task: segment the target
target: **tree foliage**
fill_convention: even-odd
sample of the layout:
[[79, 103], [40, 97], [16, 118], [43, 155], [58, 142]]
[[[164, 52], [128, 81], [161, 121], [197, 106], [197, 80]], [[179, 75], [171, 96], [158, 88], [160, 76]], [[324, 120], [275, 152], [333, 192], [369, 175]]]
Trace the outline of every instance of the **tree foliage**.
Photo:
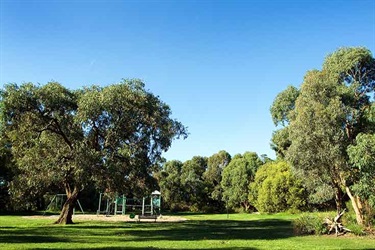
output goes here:
[[19, 86], [15, 84], [6, 85], [1, 93], [2, 101], [4, 105], [3, 112], [6, 126], [5, 132], [10, 141], [12, 153], [18, 169], [18, 174], [11, 185], [12, 195], [22, 200], [23, 194], [28, 193], [31, 197], [45, 192], [53, 185], [64, 189], [68, 197], [57, 223], [72, 223], [71, 216], [79, 193], [88, 185], [96, 185], [99, 189], [114, 192], [118, 191], [127, 192], [135, 192], [145, 190], [150, 182], [153, 167], [161, 158], [161, 153], [169, 148], [173, 139], [186, 135], [185, 127], [177, 121], [170, 118], [171, 112], [169, 107], [156, 96], [146, 90], [143, 83], [138, 80], [124, 80], [123, 82], [103, 88], [94, 86], [76, 91], [72, 91], [55, 82], [51, 82], [43, 86], [37, 86], [31, 83], [23, 84]]
[[230, 163], [231, 159], [231, 154], [223, 150], [209, 157], [207, 163], [207, 168], [203, 175], [203, 176], [210, 202], [210, 206], [214, 206], [218, 208], [218, 209], [223, 208], [224, 204], [222, 201], [223, 191], [221, 186], [222, 174], [224, 168]]
[[167, 162], [163, 165], [162, 170], [159, 174], [159, 182], [160, 190], [162, 194], [163, 198], [163, 203], [164, 207], [173, 210], [183, 210], [185, 207], [184, 197], [185, 191], [181, 183], [181, 176], [183, 164], [182, 162], [176, 160], [172, 160]]
[[187, 206], [189, 206], [190, 210], [196, 212], [200, 210], [207, 202], [208, 198], [207, 194], [205, 191], [205, 184], [203, 178], [203, 174], [207, 168], [207, 157], [195, 156], [190, 160], [184, 162], [181, 173], [181, 183], [184, 189], [184, 200]]
[[367, 200], [372, 209], [375, 209], [375, 134], [359, 134], [356, 138], [355, 144], [349, 146], [348, 151], [350, 162], [352, 163], [353, 171], [358, 171], [358, 180], [353, 186], [353, 190], [361, 197]]
[[253, 204], [258, 211], [268, 213], [281, 212], [289, 210], [296, 211], [302, 209], [306, 204], [306, 193], [301, 180], [296, 178], [292, 172], [289, 164], [284, 161], [277, 161], [275, 162], [269, 162], [261, 166], [256, 173], [254, 182], [250, 183], [249, 201]]
[[[361, 200], [357, 195], [352, 193], [352, 185], [359, 180], [358, 171], [354, 171], [348, 159], [347, 148], [355, 143], [356, 136], [362, 132], [374, 132], [374, 124], [371, 118], [375, 86], [375, 61], [370, 51], [365, 48], [360, 47], [356, 48], [342, 48], [331, 54], [324, 61], [322, 70], [315, 70], [307, 72], [295, 103], [294, 109], [288, 113], [288, 139], [291, 143], [286, 152], [287, 159], [291, 162], [297, 173], [305, 177], [307, 186], [312, 190], [315, 184], [330, 185], [334, 191], [338, 211], [342, 209], [342, 199], [344, 191], [351, 198], [354, 210], [356, 211], [358, 224], [363, 222], [363, 215], [359, 208]], [[290, 110], [290, 105], [286, 104], [285, 110]], [[283, 136], [281, 142], [285, 142], [286, 136]]]
[[296, 87], [292, 86], [288, 86], [286, 89], [277, 95], [270, 109], [271, 114], [273, 121], [276, 126], [281, 125], [282, 127], [274, 132], [272, 136], [271, 143], [271, 147], [276, 153], [278, 157], [284, 158], [287, 150], [291, 144], [289, 137], [289, 130], [288, 126], [290, 121], [292, 118], [293, 111], [295, 108], [295, 102], [299, 95], [299, 91]]
[[247, 152], [242, 155], [235, 155], [227, 167], [224, 168], [223, 173], [221, 184], [223, 191], [223, 201], [225, 201], [229, 207], [234, 208], [241, 207], [247, 212], [250, 208], [250, 204], [248, 199], [249, 191], [249, 185], [254, 179], [255, 174], [257, 170], [263, 163], [260, 159], [256, 153], [251, 152]]

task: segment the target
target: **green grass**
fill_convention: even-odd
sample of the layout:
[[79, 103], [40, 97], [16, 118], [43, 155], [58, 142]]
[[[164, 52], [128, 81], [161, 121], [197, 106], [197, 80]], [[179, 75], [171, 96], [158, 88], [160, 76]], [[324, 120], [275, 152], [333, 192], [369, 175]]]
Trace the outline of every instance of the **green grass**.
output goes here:
[[368, 236], [364, 237], [350, 236], [337, 237], [331, 236], [311, 236], [297, 237], [293, 235], [292, 220], [298, 216], [285, 214], [267, 215], [229, 214], [229, 220], [226, 215], [193, 215], [185, 214], [184, 216], [189, 221], [177, 223], [146, 223], [83, 221], [73, 225], [53, 225], [51, 220], [39, 219], [27, 219], [20, 216], [0, 216], [0, 249], [375, 249], [375, 238]]

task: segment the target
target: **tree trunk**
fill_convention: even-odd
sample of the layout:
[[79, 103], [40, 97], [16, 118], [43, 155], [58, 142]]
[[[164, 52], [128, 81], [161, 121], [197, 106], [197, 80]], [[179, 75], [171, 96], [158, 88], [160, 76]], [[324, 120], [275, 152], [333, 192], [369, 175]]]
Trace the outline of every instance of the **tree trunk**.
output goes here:
[[335, 191], [335, 200], [337, 212], [339, 215], [340, 213], [343, 209], [343, 192], [338, 184], [337, 186], [336, 184]]
[[73, 192], [71, 192], [67, 190], [67, 199], [63, 206], [62, 210], [58, 219], [55, 223], [56, 224], [74, 224], [72, 220], [73, 212], [75, 206], [77, 201], [78, 195], [78, 189], [76, 188], [74, 188]]
[[363, 225], [364, 221], [364, 217], [362, 211], [362, 205], [360, 201], [359, 197], [355, 196], [353, 196], [349, 188], [349, 187], [346, 186], [346, 191], [351, 201], [353, 209], [354, 209], [356, 216], [357, 224], [359, 225]]

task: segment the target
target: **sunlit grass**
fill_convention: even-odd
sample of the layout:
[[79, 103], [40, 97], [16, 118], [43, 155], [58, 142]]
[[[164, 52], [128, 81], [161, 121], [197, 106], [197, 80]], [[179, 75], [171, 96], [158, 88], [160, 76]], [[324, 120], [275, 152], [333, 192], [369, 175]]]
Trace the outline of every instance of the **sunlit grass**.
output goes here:
[[340, 237], [328, 236], [311, 236], [297, 237], [293, 235], [292, 220], [299, 215], [284, 214], [268, 215], [246, 214], [224, 214], [207, 215], [199, 214], [183, 214], [188, 221], [176, 223], [146, 223], [122, 222], [79, 221], [76, 225], [54, 225], [52, 220], [40, 219], [30, 219], [19, 216], [0, 216], [0, 249], [128, 249], [303, 249], [375, 249], [375, 239], [369, 236], [365, 237], [347, 236]]

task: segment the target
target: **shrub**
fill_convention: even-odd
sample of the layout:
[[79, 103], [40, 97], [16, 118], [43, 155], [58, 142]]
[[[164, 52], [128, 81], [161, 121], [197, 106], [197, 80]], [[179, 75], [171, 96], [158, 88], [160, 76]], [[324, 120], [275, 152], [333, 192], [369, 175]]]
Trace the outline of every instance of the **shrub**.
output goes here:
[[306, 214], [294, 220], [293, 225], [295, 235], [310, 235], [312, 234], [319, 235], [327, 233], [328, 231], [327, 227], [323, 224], [324, 216], [320, 215]]
[[249, 185], [250, 190], [248, 198], [251, 204], [255, 206], [258, 211], [264, 213], [271, 213], [289, 211], [297, 211], [303, 209], [306, 204], [306, 192], [302, 184], [302, 181], [298, 179], [293, 175], [290, 165], [284, 161], [277, 161], [273, 162], [269, 162], [260, 167], [256, 173], [254, 182]]

